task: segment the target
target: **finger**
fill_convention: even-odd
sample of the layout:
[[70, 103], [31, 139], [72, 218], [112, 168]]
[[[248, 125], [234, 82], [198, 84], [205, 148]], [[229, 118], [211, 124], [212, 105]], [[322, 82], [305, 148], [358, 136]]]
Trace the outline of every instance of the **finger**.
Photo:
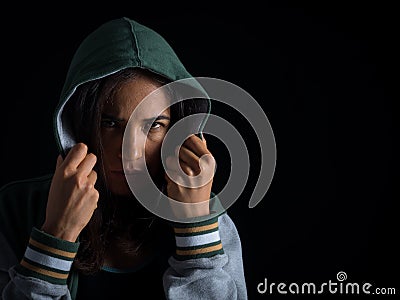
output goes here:
[[68, 168], [75, 170], [77, 169], [79, 165], [86, 156], [88, 148], [87, 147], [84, 143], [78, 143], [69, 151], [64, 161], [64, 165]]
[[180, 164], [181, 168], [184, 172], [185, 173], [189, 176], [196, 176], [198, 172], [195, 170], [189, 165], [182, 161], [180, 161]]
[[92, 170], [88, 176], [88, 182], [94, 186], [97, 180], [97, 172], [93, 170]]
[[206, 147], [207, 147], [207, 142], [205, 138], [204, 133], [202, 133], [201, 136], [202, 136], [202, 140]]
[[61, 165], [63, 161], [63, 159], [60, 153], [57, 158], [56, 167], [57, 170]]
[[179, 154], [180, 161], [181, 160], [190, 166], [190, 167], [199, 172], [200, 170], [200, 166], [199, 162], [200, 158], [197, 156], [190, 150], [184, 146], [183, 145], [180, 149]]
[[199, 157], [200, 157], [204, 154], [211, 154], [209, 150], [207, 148], [205, 144], [200, 138], [195, 135], [191, 135], [183, 144], [185, 146], [189, 149]]
[[171, 157], [167, 157], [166, 162], [166, 166], [167, 170], [174, 172], [178, 174], [181, 173], [181, 170], [187, 174], [187, 175], [194, 176], [196, 175], [197, 169], [193, 169], [187, 164], [184, 161], [180, 160], [179, 161], [179, 166], [176, 162], [176, 160], [174, 157], [170, 156]]
[[84, 176], [89, 176], [89, 175], [91, 172], [97, 161], [97, 157], [92, 153], [89, 153], [82, 161], [79, 165], [77, 169], [77, 172]]
[[216, 170], [216, 162], [214, 157], [210, 154], [205, 154], [200, 158], [199, 163], [201, 172], [205, 171], [204, 172], [204, 176], [209, 176], [206, 174], [213, 174]]

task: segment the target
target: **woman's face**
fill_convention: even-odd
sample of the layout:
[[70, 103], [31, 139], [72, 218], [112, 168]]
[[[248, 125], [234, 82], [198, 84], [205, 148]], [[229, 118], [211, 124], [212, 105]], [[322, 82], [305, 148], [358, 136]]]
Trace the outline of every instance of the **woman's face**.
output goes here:
[[119, 85], [111, 100], [106, 101], [102, 112], [101, 125], [101, 133], [104, 152], [103, 153], [103, 159], [107, 183], [109, 189], [113, 194], [121, 196], [128, 196], [132, 194], [126, 179], [125, 172], [131, 182], [135, 182], [135, 188], [143, 186], [149, 182], [143, 174], [147, 165], [148, 171], [153, 179], [159, 178], [162, 167], [160, 155], [162, 143], [170, 123], [170, 109], [161, 110], [166, 107], [169, 100], [162, 94], [157, 95], [157, 101], [153, 101], [144, 107], [140, 106], [140, 114], [129, 122], [129, 133], [125, 138], [129, 143], [130, 147], [128, 152], [124, 148], [124, 164], [122, 160], [122, 144], [126, 127], [130, 117], [133, 112], [146, 96], [161, 86], [160, 84], [144, 74], [138, 74], [135, 78]]

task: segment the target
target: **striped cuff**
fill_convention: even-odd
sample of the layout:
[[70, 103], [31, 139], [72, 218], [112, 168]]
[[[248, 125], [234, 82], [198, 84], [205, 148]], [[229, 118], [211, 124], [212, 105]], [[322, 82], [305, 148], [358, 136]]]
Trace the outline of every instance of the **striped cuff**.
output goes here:
[[175, 258], [179, 260], [185, 260], [195, 258], [211, 257], [220, 254], [224, 253], [218, 230], [218, 217], [209, 220], [197, 223], [174, 223], [174, 228], [176, 244], [176, 249]]
[[74, 243], [57, 238], [35, 228], [33, 228], [30, 236], [29, 244], [21, 261], [17, 268], [18, 272], [25, 276], [38, 278], [52, 283], [62, 285], [67, 283], [67, 279], [74, 259], [78, 250], [79, 242]]

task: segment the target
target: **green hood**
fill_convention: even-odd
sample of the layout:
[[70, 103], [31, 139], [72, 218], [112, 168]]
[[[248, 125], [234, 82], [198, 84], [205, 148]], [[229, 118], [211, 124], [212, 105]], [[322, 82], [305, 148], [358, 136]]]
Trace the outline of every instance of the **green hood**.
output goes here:
[[[137, 22], [124, 17], [110, 21], [102, 25], [94, 31], [81, 43], [72, 59], [56, 110], [54, 114], [54, 131], [58, 148], [61, 154], [65, 155], [69, 149], [77, 143], [72, 133], [71, 126], [71, 119], [64, 111], [65, 105], [79, 86], [84, 83], [104, 77], [129, 67], [137, 67], [149, 70], [163, 76], [169, 80], [174, 81], [187, 78], [192, 78], [191, 74], [187, 71], [171, 47], [164, 38], [153, 30]], [[199, 127], [201, 132], [206, 120], [205, 118]], [[211, 105], [209, 100], [208, 113], [210, 113]]]

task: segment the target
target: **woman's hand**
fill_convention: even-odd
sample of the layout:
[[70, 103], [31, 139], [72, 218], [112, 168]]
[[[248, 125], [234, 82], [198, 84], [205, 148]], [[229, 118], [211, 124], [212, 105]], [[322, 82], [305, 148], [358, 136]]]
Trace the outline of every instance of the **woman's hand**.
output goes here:
[[87, 154], [88, 147], [82, 143], [77, 143], [69, 152], [64, 161], [60, 154], [57, 159], [56, 169], [52, 180], [48, 198], [46, 213], [46, 220], [42, 227], [43, 231], [58, 238], [70, 241], [75, 242], [82, 229], [87, 225], [97, 207], [99, 193], [94, 187], [97, 178], [97, 174], [93, 169], [96, 163], [97, 159], [95, 155], [91, 153]]
[[[166, 166], [168, 170], [178, 178], [178, 182], [174, 182], [166, 173], [165, 176], [167, 183], [167, 193], [170, 198], [183, 203], [190, 203], [196, 205], [181, 206], [171, 203], [176, 214], [180, 216], [187, 217], [200, 216], [209, 214], [209, 202], [215, 168], [215, 160], [208, 148], [203, 134], [203, 140], [195, 135], [191, 135], [183, 144], [179, 151], [179, 162], [180, 166], [186, 175], [184, 179], [179, 174], [179, 169], [177, 164], [173, 157], [166, 158]], [[186, 186], [182, 185], [183, 182]]]

